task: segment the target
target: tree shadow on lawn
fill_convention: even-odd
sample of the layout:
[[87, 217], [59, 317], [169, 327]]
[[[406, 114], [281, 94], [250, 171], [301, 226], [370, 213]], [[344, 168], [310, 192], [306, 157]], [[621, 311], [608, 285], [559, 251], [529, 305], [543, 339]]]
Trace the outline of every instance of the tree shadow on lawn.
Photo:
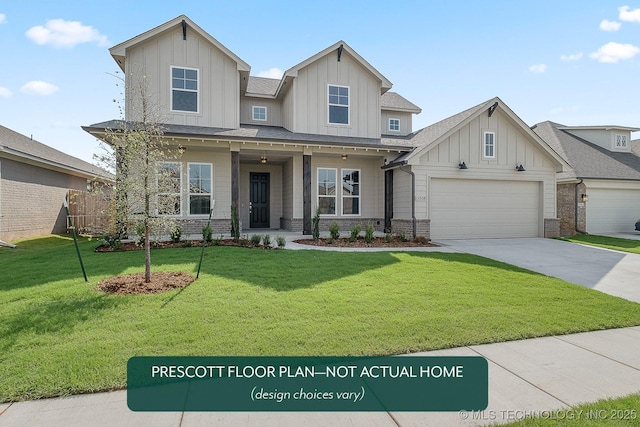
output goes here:
[[30, 333], [41, 335], [53, 333], [60, 334], [71, 332], [76, 325], [97, 317], [104, 311], [109, 310], [122, 304], [124, 300], [101, 294], [92, 294], [80, 296], [70, 296], [65, 299], [51, 300], [22, 309], [17, 314], [6, 316], [0, 329], [2, 337], [0, 351], [5, 353], [15, 344], [18, 338]]

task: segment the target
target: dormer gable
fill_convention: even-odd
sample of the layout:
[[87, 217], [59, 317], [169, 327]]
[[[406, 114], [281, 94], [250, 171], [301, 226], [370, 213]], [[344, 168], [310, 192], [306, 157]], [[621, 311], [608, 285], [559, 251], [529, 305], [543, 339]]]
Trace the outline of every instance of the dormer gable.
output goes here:
[[558, 128], [576, 137], [599, 146], [609, 151], [616, 152], [622, 152], [627, 153], [631, 152], [631, 132], [639, 131], [640, 129], [621, 126], [566, 126]]

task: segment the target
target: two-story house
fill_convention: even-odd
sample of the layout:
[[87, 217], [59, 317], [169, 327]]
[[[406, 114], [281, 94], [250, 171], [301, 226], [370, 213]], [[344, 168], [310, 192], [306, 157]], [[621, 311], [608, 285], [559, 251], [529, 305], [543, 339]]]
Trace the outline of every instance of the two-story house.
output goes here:
[[[392, 90], [391, 82], [342, 40], [288, 69], [280, 79], [251, 77], [249, 65], [184, 15], [111, 48], [110, 53], [129, 80], [144, 72], [164, 116], [164, 139], [184, 151], [182, 158], [160, 165], [175, 172], [176, 214], [187, 232], [198, 234], [214, 200], [213, 233], [229, 233], [231, 205], [238, 206], [244, 234], [254, 229], [283, 229], [310, 234], [312, 214], [320, 208], [322, 230], [335, 220], [344, 232], [356, 223], [430, 238], [543, 236], [559, 233], [559, 221], [556, 215], [556, 173], [568, 165], [497, 97], [414, 133], [411, 118], [422, 110]], [[83, 129], [102, 139], [107, 129], [119, 126], [117, 120], [90, 125]], [[135, 108], [126, 107], [126, 120], [136, 121]]]
[[570, 169], [558, 175], [558, 215], [561, 220], [561, 235], [572, 235], [578, 232], [587, 232], [591, 234], [634, 232], [634, 226], [640, 215], [640, 157], [632, 151], [631, 133], [640, 129], [622, 126], [567, 126], [547, 121], [533, 126], [534, 131], [547, 142], [571, 165]]

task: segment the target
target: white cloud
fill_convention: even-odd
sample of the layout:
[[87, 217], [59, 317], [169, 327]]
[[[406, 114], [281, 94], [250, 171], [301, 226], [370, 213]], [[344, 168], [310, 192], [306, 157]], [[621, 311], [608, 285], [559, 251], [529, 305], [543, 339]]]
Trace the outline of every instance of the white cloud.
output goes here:
[[580, 60], [583, 56], [583, 53], [581, 52], [578, 53], [566, 55], [561, 55], [560, 59], [564, 61], [576, 61]]
[[640, 23], [640, 8], [635, 9], [631, 10], [629, 6], [623, 6], [618, 8], [619, 14], [619, 19], [623, 21], [630, 22], [636, 22]]
[[0, 24], [6, 23], [7, 22], [6, 19], [6, 15], [1, 13], [0, 14]]
[[545, 64], [537, 64], [529, 66], [529, 71], [539, 74], [545, 73], [547, 69], [547, 65]]
[[622, 23], [614, 21], [610, 21], [605, 19], [603, 20], [602, 20], [599, 26], [601, 30], [610, 32], [614, 32], [619, 30], [622, 24]]
[[640, 47], [629, 44], [622, 44], [614, 42], [609, 42], [601, 47], [595, 52], [594, 52], [589, 55], [591, 58], [603, 63], [616, 63], [621, 60], [629, 59], [640, 53]]
[[58, 91], [58, 87], [50, 83], [42, 81], [30, 81], [25, 84], [21, 87], [21, 91], [26, 94], [43, 95], [50, 95]]
[[260, 77], [268, 78], [279, 79], [281, 78], [284, 72], [281, 69], [277, 68], [271, 68], [268, 70], [259, 72], [257, 76]]
[[61, 19], [48, 20], [45, 26], [36, 26], [29, 29], [26, 33], [27, 37], [37, 44], [42, 45], [50, 45], [60, 48], [69, 48], [81, 43], [90, 43], [95, 42], [100, 46], [104, 46], [109, 44], [107, 37], [99, 33], [99, 31], [90, 26], [83, 25], [78, 21], [66, 21]]
[[0, 98], [9, 98], [11, 95], [12, 97], [12, 93], [8, 88], [2, 87], [0, 87]]

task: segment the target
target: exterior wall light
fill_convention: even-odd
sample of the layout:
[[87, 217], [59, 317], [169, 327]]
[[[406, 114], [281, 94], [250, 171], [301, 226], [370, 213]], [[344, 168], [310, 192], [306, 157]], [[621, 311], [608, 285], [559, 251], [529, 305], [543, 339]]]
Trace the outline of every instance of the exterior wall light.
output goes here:
[[341, 160], [346, 160], [348, 159], [348, 155], [346, 154], [342, 154], [341, 158], [343, 159]]
[[522, 172], [527, 170], [522, 166], [524, 165], [520, 164], [516, 166], [515, 170], [519, 172]]
[[588, 201], [588, 195], [586, 194], [581, 194], [580, 197], [581, 202], [585, 203], [586, 202]]
[[465, 162], [463, 161], [461, 161], [458, 166], [458, 168], [462, 170], [467, 169], [468, 169], [468, 168]]
[[260, 158], [260, 163], [262, 164], [266, 164], [267, 162], [267, 157], [264, 155], [263, 154]]
[[184, 153], [187, 149], [186, 147], [181, 144], [179, 144], [177, 148], [180, 154], [180, 155], [184, 154]]

